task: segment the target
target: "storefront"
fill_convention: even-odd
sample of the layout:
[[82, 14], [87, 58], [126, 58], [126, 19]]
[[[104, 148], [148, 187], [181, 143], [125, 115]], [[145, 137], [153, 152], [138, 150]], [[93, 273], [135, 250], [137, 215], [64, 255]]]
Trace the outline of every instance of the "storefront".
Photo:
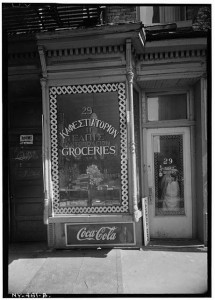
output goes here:
[[[39, 219], [42, 233], [46, 232], [49, 247], [58, 248], [89, 247], [143, 247], [147, 232], [154, 239], [198, 239], [202, 242], [207, 243], [207, 234], [205, 230], [207, 222], [207, 148], [206, 103], [207, 99], [206, 62], [207, 38], [202, 34], [178, 36], [175, 32], [167, 37], [162, 30], [156, 36], [151, 28], [147, 30], [139, 23], [133, 23], [54, 32], [37, 33], [32, 40], [28, 41], [30, 52], [36, 49], [38, 54], [26, 68], [20, 68], [16, 63], [9, 68], [9, 82], [18, 90], [17, 81], [27, 80], [36, 83], [29, 86], [26, 96], [28, 102], [22, 101], [24, 109], [33, 113], [38, 110], [38, 119], [42, 116], [41, 127], [30, 117], [10, 133], [13, 138], [10, 145], [11, 153], [11, 169], [20, 174], [23, 185], [40, 185], [40, 189], [30, 190], [28, 195], [13, 197], [11, 211], [12, 233], [22, 223], [25, 231], [27, 220], [30, 224], [35, 211], [44, 208], [39, 217], [34, 216], [35, 226], [32, 230], [37, 232]], [[22, 215], [24, 208], [23, 203], [29, 203], [26, 212], [32, 211], [31, 217]], [[10, 44], [9, 51], [14, 52], [17, 40]], [[34, 91], [34, 100], [29, 100], [29, 94]], [[22, 211], [14, 224], [13, 217]], [[32, 121], [32, 127], [24, 127]], [[18, 124], [22, 120], [20, 113]], [[43, 177], [42, 184], [38, 183]], [[20, 180], [16, 185], [20, 187]], [[31, 235], [31, 230], [26, 237]]]
[[[144, 37], [142, 29], [139, 25], [131, 25], [128, 33], [127, 26], [122, 26], [119, 33], [117, 27], [101, 29], [92, 29], [84, 33], [80, 30], [74, 34], [73, 32], [65, 32], [57, 36], [53, 34], [38, 34], [38, 45], [42, 59], [44, 54], [43, 49], [47, 55], [46, 68], [47, 77], [42, 79], [43, 95], [44, 127], [44, 160], [45, 182], [47, 197], [46, 214], [49, 231], [49, 243], [56, 247], [83, 246], [137, 246], [142, 244], [142, 232], [141, 211], [137, 208], [141, 198], [137, 197], [136, 156], [134, 151], [135, 139], [133, 111], [133, 73], [131, 67], [131, 39], [135, 39], [139, 48], [144, 47], [143, 41]], [[132, 177], [136, 180], [134, 186]], [[111, 39], [106, 39], [107, 34]], [[62, 50], [62, 38], [64, 41]]]

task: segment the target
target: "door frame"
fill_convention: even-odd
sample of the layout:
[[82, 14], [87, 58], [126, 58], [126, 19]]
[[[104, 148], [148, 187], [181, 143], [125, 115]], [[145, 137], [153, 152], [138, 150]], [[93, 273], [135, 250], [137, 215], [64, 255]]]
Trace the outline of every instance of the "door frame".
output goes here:
[[[149, 222], [151, 223], [153, 219], [153, 225], [150, 226], [154, 228], [155, 232], [150, 231], [150, 235], [156, 238], [174, 238], [174, 234], [173, 231], [169, 230], [169, 227], [173, 228], [171, 225], [172, 222], [176, 224], [177, 222], [179, 227], [182, 227], [175, 234], [177, 238], [192, 238], [193, 231], [192, 230], [192, 217], [193, 213], [192, 208], [192, 198], [191, 175], [191, 156], [190, 141], [191, 143], [190, 134], [190, 127], [173, 127], [169, 128], [153, 128], [147, 129], [147, 156], [147, 181], [148, 185], [151, 189], [150, 194], [148, 197], [152, 201], [149, 201], [149, 215], [151, 219]], [[186, 182], [184, 189], [185, 196], [189, 200], [185, 200], [184, 207], [185, 211], [184, 215], [159, 215], [161, 216], [155, 214], [155, 190], [154, 173], [153, 138], [155, 136], [165, 136], [167, 135], [182, 135], [183, 137], [183, 156], [183, 160], [184, 178]], [[163, 232], [160, 237], [155, 236], [156, 228], [162, 228]], [[188, 228], [188, 231], [185, 229]], [[181, 235], [184, 233], [184, 236]]]
[[[141, 108], [140, 116], [141, 130], [140, 136], [141, 138], [141, 157], [142, 163], [141, 174], [142, 182], [141, 187], [141, 191], [142, 197], [148, 197], [149, 193], [148, 181], [147, 172], [147, 129], [159, 128], [186, 127], [190, 127], [190, 142], [191, 164], [191, 186], [192, 208], [192, 237], [193, 239], [197, 237], [197, 216], [196, 191], [195, 166], [196, 162], [195, 147], [196, 121], [194, 119], [194, 96], [193, 87], [186, 89], [179, 89], [178, 91], [182, 92], [186, 92], [187, 95], [188, 117], [186, 120], [179, 120], [157, 121], [149, 122], [147, 119], [147, 96], [150, 96], [151, 93], [141, 90], [140, 94]], [[173, 93], [177, 92], [177, 90], [170, 88], [168, 92], [166, 90], [163, 94]], [[152, 93], [160, 94], [158, 90]]]

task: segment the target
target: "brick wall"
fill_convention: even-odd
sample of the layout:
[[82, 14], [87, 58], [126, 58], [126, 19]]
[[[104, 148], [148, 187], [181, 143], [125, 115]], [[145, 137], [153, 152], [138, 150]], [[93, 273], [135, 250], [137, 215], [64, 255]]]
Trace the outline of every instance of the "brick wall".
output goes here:
[[121, 5], [117, 6], [107, 6], [106, 17], [106, 22], [109, 23], [118, 23], [116, 24], [123, 23], [132, 23], [137, 22], [137, 10], [135, 5]]

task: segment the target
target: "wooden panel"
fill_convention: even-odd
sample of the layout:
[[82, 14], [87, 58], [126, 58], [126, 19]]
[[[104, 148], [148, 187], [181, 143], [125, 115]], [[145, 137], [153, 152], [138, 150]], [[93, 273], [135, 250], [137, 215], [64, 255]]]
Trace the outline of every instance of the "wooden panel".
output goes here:
[[[17, 198], [19, 197], [16, 197], [16, 201], [15, 203], [28, 203], [26, 204], [35, 203], [43, 203], [43, 198], [34, 198], [36, 197], [33, 198], [29, 197], [25, 198], [27, 197], [22, 198], [24, 197]], [[13, 205], [14, 203], [14, 201], [12, 201]]]
[[13, 234], [14, 235], [13, 240], [16, 241], [42, 241], [46, 240], [46, 225], [45, 227], [42, 221], [25, 220], [23, 221], [19, 221], [15, 223], [14, 228], [15, 228]]
[[[23, 79], [22, 81], [18, 80], [12, 80], [9, 82], [8, 97], [10, 100], [10, 102], [19, 102], [24, 100], [30, 102], [41, 102], [41, 88], [39, 79], [38, 75], [38, 79], [34, 79], [28, 80], [30, 79], [28, 76], [27, 84], [23, 83]], [[25, 66], [25, 73], [28, 72], [32, 71], [32, 67], [30, 70], [29, 66]], [[36, 45], [34, 44], [31, 46], [35, 48], [31, 49], [29, 50], [31, 51], [37, 51]], [[14, 53], [16, 49], [12, 48]], [[35, 56], [34, 58], [34, 64], [35, 62]], [[36, 71], [35, 69], [34, 72]]]
[[43, 207], [42, 203], [32, 203], [28, 204], [24, 203], [19, 203], [15, 205], [15, 212], [16, 216], [40, 216], [40, 220], [42, 217], [43, 211]]
[[24, 168], [20, 169], [22, 168], [16, 170], [16, 174], [17, 180], [24, 180], [41, 179], [43, 175], [42, 173], [42, 169], [41, 168], [37, 168], [29, 167], [28, 168]]
[[[43, 208], [44, 204], [43, 185], [42, 150], [42, 105], [41, 88], [39, 80], [14, 81], [10, 81], [8, 90], [9, 110], [9, 130], [8, 139], [9, 143], [10, 183], [10, 225], [11, 239], [13, 242], [28, 241], [42, 241], [46, 240], [46, 227], [43, 223]], [[30, 137], [30, 139], [22, 139], [21, 136]]]
[[23, 102], [21, 103], [13, 103], [12, 108], [10, 112], [10, 127], [15, 128], [15, 127], [22, 128], [31, 127], [29, 128], [40, 127], [42, 126], [42, 106], [38, 103], [33, 103]]
[[43, 197], [43, 191], [41, 185], [33, 185], [28, 184], [24, 185], [19, 185], [15, 187], [15, 191], [16, 197], [26, 197], [26, 198], [30, 197], [35, 198], [40, 197], [38, 198]]
[[31, 221], [23, 220], [25, 221], [21, 221], [17, 222], [17, 230], [20, 231], [26, 232], [30, 232], [34, 233], [32, 232], [42, 231], [44, 230], [43, 226], [43, 222], [41, 221], [35, 221], [29, 220]]

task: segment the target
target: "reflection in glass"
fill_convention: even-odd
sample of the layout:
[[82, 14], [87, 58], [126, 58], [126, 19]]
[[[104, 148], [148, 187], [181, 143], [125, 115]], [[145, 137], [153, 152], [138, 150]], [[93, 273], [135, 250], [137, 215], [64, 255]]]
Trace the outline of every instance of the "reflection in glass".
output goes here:
[[58, 166], [60, 207], [93, 206], [108, 206], [121, 205], [121, 167], [120, 144], [120, 127], [119, 118], [118, 95], [115, 91], [104, 94], [99, 93], [79, 95], [64, 95], [58, 96]]
[[161, 200], [163, 200], [163, 210], [165, 210], [169, 211], [169, 210], [173, 211], [177, 211], [179, 207], [180, 203], [180, 190], [178, 180], [176, 173], [175, 174], [170, 172], [169, 174], [165, 174], [162, 178], [161, 183], [161, 192], [162, 190]]
[[154, 136], [154, 159], [155, 181], [155, 211], [156, 215], [177, 214], [184, 214], [184, 193], [183, 170], [183, 139], [182, 135], [167, 135], [163, 136]]

